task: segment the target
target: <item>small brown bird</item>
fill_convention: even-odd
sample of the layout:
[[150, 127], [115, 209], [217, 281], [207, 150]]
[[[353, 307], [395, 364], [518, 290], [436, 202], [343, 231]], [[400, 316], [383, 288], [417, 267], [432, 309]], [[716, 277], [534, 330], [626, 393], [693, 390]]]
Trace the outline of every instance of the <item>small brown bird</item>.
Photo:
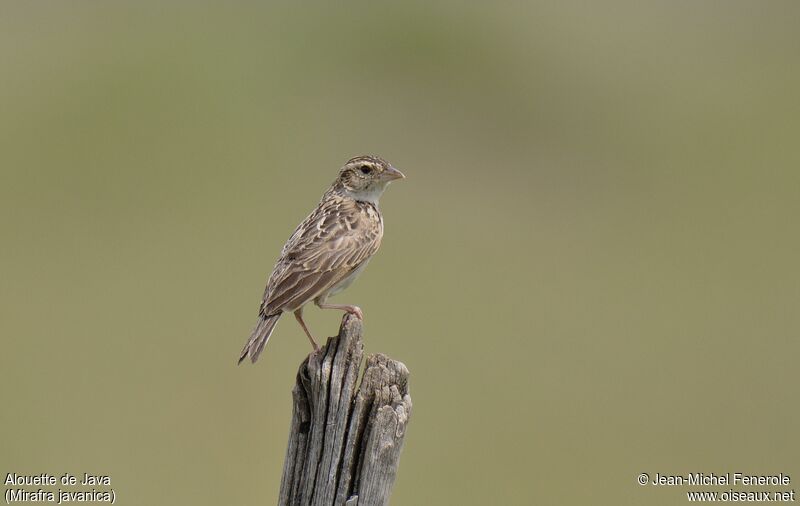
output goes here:
[[319, 204], [297, 228], [283, 247], [281, 254], [268, 280], [260, 308], [258, 321], [241, 353], [239, 364], [248, 356], [255, 363], [269, 339], [278, 320], [284, 312], [292, 312], [310, 340], [314, 350], [320, 349], [302, 318], [303, 306], [312, 300], [322, 309], [339, 309], [363, 319], [362, 309], [353, 305], [327, 304], [327, 298], [349, 287], [378, 249], [383, 235], [383, 219], [378, 206], [379, 199], [389, 183], [406, 176], [378, 156], [358, 156], [347, 161], [341, 169], [337, 178], [323, 196]]

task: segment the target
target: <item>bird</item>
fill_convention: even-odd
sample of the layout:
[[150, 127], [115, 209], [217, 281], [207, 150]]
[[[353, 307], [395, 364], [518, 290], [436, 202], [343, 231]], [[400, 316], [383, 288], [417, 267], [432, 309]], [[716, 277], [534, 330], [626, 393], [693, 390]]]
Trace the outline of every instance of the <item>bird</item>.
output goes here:
[[317, 206], [298, 226], [283, 247], [279, 258], [269, 276], [259, 310], [258, 320], [240, 355], [239, 365], [249, 356], [253, 364], [257, 361], [283, 313], [292, 312], [310, 341], [314, 351], [318, 351], [319, 347], [303, 318], [303, 307], [312, 300], [319, 308], [341, 310], [363, 320], [363, 312], [357, 305], [328, 304], [328, 298], [344, 290], [357, 278], [380, 247], [384, 227], [383, 218], [379, 206], [379, 200], [390, 182], [405, 178], [404, 174], [382, 158], [372, 155], [362, 155], [349, 159], [339, 171], [335, 180], [323, 195]]

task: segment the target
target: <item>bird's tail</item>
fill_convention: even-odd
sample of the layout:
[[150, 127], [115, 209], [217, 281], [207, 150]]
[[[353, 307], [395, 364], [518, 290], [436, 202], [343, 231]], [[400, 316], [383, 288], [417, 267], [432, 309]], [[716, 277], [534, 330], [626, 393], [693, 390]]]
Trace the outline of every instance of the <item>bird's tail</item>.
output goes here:
[[278, 313], [267, 316], [261, 315], [246, 344], [243, 349], [239, 361], [239, 365], [249, 354], [252, 363], [255, 363], [268, 341], [282, 313]]

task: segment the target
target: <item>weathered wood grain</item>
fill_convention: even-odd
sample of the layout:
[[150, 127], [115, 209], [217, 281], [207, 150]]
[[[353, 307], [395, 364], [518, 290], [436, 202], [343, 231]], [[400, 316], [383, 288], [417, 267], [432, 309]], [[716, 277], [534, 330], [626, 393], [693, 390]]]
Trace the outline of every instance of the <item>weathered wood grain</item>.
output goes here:
[[356, 388], [363, 350], [361, 321], [350, 314], [343, 318], [338, 336], [329, 338], [327, 344], [316, 353], [312, 353], [300, 366], [293, 392], [293, 412], [278, 504], [282, 506], [380, 506], [388, 504], [411, 411], [411, 400], [408, 390], [408, 371], [404, 364], [380, 354], [369, 356], [360, 385]]

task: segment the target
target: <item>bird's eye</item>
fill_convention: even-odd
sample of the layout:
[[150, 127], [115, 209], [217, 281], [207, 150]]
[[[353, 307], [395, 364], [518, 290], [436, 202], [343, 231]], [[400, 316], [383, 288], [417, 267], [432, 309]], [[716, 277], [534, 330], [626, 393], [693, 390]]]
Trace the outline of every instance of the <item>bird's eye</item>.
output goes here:
[[365, 175], [367, 175], [371, 173], [372, 172], [372, 168], [371, 167], [366, 165], [362, 165], [360, 168], [361, 173]]

